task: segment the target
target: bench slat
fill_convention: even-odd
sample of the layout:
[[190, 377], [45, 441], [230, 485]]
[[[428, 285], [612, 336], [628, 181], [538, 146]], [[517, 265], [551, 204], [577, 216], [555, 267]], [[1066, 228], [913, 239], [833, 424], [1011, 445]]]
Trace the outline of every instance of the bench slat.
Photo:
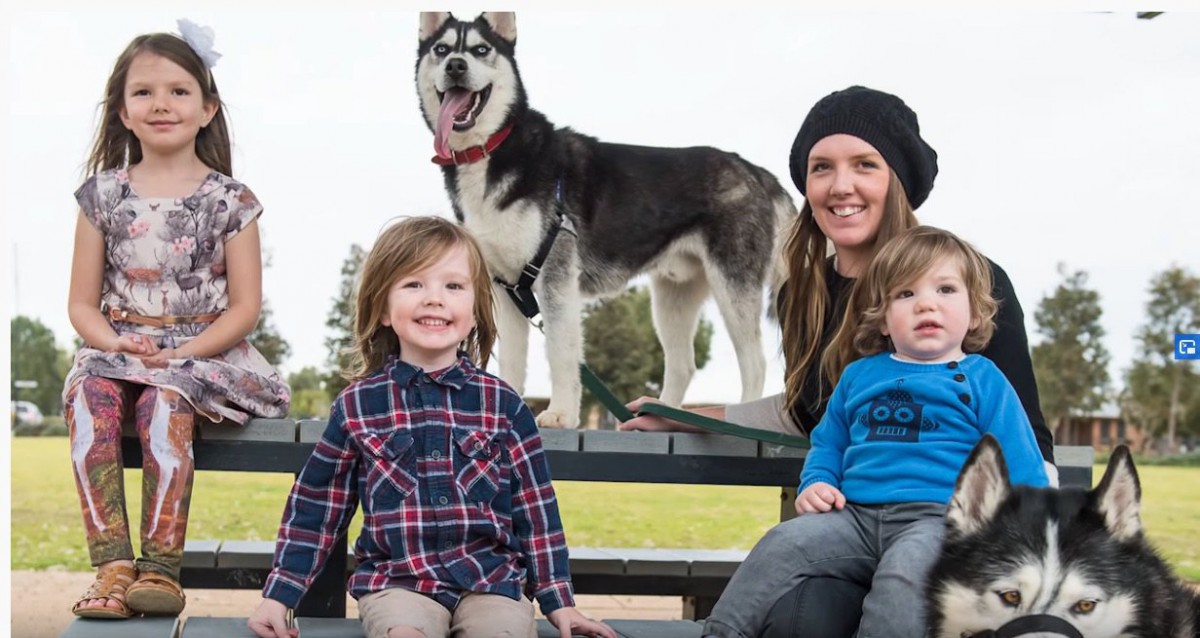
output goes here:
[[296, 624], [301, 636], [305, 638], [365, 638], [361, 622], [357, 619], [301, 617], [296, 619]]
[[316, 443], [320, 438], [327, 426], [327, 422], [318, 420], [301, 420], [298, 425], [298, 442], [305, 443]]
[[297, 434], [297, 425], [295, 421], [283, 419], [270, 419], [260, 418], [250, 420], [244, 425], [240, 425], [227, 421], [223, 421], [219, 423], [204, 423], [198, 429], [198, 439], [203, 440], [213, 440], [295, 442]]
[[700, 622], [684, 620], [654, 621], [650, 620], [604, 620], [608, 624], [624, 638], [700, 638], [703, 626]]
[[683, 455], [758, 457], [758, 441], [750, 439], [720, 435], [715, 435], [695, 433], [674, 433], [670, 436], [672, 443], [671, 454]]
[[602, 574], [623, 575], [625, 571], [625, 560], [619, 556], [600, 548], [580, 547], [569, 549], [569, 569], [572, 575], [585, 574]]
[[179, 634], [179, 618], [158, 618], [136, 617], [119, 621], [79, 618], [74, 619], [59, 638], [176, 638]]
[[657, 432], [588, 430], [582, 432], [582, 452], [605, 452], [635, 454], [648, 454], [665, 455], [670, 453], [670, 434]]
[[749, 550], [686, 549], [688, 550], [671, 550], [687, 559], [690, 567], [689, 575], [696, 577], [730, 577], [748, 554]]
[[573, 452], [578, 452], [581, 448], [581, 438], [578, 430], [571, 430], [546, 428], [538, 430], [543, 445], [543, 449], [548, 450], [557, 450]]
[[232, 541], [228, 540], [223, 542], [217, 556], [217, 568], [248, 568], [269, 570], [271, 568], [275, 543], [271, 541]]
[[217, 557], [221, 544], [220, 540], [185, 540], [182, 568], [213, 568], [217, 566]]
[[[764, 459], [777, 458], [788, 458], [802, 460], [807, 455], [808, 449], [780, 445], [763, 442], [759, 442], [759, 457]], [[799, 469], [797, 469], [797, 483], [798, 481]]]
[[255, 634], [251, 631], [247, 625], [248, 618], [244, 617], [237, 618], [221, 617], [191, 617], [186, 620], [181, 634], [181, 638], [256, 638]]
[[676, 576], [689, 576], [689, 564], [687, 558], [670, 549], [628, 548], [598, 548], [624, 559], [625, 563], [625, 573], [629, 575]]

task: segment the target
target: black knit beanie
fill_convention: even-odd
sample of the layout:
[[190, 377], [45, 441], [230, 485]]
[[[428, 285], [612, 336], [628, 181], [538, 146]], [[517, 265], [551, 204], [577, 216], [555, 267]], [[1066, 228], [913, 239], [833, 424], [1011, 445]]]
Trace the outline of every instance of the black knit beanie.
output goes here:
[[809, 154], [813, 146], [825, 136], [842, 133], [858, 137], [876, 148], [902, 184], [912, 207], [917, 209], [930, 194], [938, 169], [936, 152], [921, 138], [917, 116], [901, 99], [888, 93], [860, 86], [854, 86], [830, 94], [815, 104], [808, 114], [793, 143], [790, 158], [791, 177], [801, 193], [806, 195], [806, 178]]

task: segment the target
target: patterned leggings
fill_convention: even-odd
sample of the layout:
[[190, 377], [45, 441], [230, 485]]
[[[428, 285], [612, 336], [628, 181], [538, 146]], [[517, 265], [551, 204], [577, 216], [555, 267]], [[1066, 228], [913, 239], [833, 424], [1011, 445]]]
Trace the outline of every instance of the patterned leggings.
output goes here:
[[179, 579], [194, 471], [192, 446], [194, 411], [189, 402], [172, 390], [94, 376], [82, 376], [66, 393], [64, 414], [69, 427], [73, 470], [80, 498], [89, 550], [93, 566], [118, 559], [133, 560], [124, 490], [121, 451], [121, 426], [129, 404], [134, 401], [135, 422], [143, 454], [141, 541], [142, 556], [136, 560], [138, 570], [161, 573]]

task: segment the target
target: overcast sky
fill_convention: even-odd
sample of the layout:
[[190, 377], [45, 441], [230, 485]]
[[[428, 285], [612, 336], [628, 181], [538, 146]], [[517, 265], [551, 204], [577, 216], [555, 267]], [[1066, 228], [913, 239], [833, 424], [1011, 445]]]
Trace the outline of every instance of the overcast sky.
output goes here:
[[[1175, 263], [1200, 274], [1199, 251], [1200, 13], [1168, 12], [1153, 20], [1137, 20], [1132, 9], [1109, 13], [928, 10], [884, 13], [787, 11], [653, 11], [626, 9], [605, 11], [519, 11], [517, 56], [531, 105], [556, 123], [610, 141], [659, 146], [709, 145], [733, 151], [773, 172], [800, 203], [786, 166], [791, 142], [810, 105], [830, 92], [857, 83], [899, 94], [918, 114], [924, 135], [940, 155], [940, 172], [932, 196], [918, 212], [921, 222], [945, 227], [973, 242], [1009, 272], [1036, 343], [1035, 308], [1060, 281], [1056, 264], [1087, 271], [1101, 298], [1115, 376], [1135, 354], [1134, 332], [1143, 320], [1149, 278]], [[76, 208], [73, 197], [92, 138], [103, 87], [118, 52], [138, 33], [174, 29], [177, 16], [213, 27], [221, 59], [214, 70], [234, 132], [234, 171], [263, 201], [263, 244], [272, 257], [263, 284], [280, 331], [294, 349], [283, 370], [325, 365], [325, 317], [338, 286], [340, 265], [353, 242], [367, 247], [393, 215], [451, 214], [439, 168], [432, 164], [433, 137], [421, 116], [413, 83], [418, 20], [416, 11], [359, 8], [351, 1], [334, 10], [269, 11], [253, 0], [230, 7], [196, 2], [192, 11], [114, 10], [9, 13], [4, 90], [8, 102], [3, 179], [5, 286], [10, 312], [34, 316], [54, 329], [63, 348], [74, 338], [65, 310]], [[689, 401], [731, 401], [740, 394], [732, 348], [711, 302], [705, 314], [716, 324], [712, 363], [698, 374], [687, 395]], [[533, 339], [528, 392], [548, 395], [549, 382], [542, 341]], [[777, 327], [767, 326], [768, 393], [783, 387]]]

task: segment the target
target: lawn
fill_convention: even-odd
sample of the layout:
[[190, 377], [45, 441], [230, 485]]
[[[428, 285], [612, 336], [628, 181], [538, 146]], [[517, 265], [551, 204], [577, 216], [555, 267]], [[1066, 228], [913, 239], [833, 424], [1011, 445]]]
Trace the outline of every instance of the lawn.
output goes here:
[[[731, 548], [748, 549], [778, 518], [778, 490], [773, 488], [562, 482], [556, 484], [569, 543], [576, 546]], [[60, 566], [70, 570], [89, 570], [78, 499], [71, 474], [67, 438], [13, 438], [12, 443], [12, 570]], [[287, 475], [256, 473], [198, 472], [195, 483], [188, 537], [196, 539], [273, 540], [284, 500], [293, 480]], [[1200, 483], [1200, 467], [1139, 467], [1143, 493], [1143, 518], [1151, 539], [1184, 578], [1200, 582], [1200, 549], [1192, 539], [1200, 528], [1200, 494], [1192, 487]], [[126, 471], [127, 494], [135, 527], [140, 507], [140, 470]], [[1094, 473], [1098, 479], [1105, 468], [1097, 466]]]

